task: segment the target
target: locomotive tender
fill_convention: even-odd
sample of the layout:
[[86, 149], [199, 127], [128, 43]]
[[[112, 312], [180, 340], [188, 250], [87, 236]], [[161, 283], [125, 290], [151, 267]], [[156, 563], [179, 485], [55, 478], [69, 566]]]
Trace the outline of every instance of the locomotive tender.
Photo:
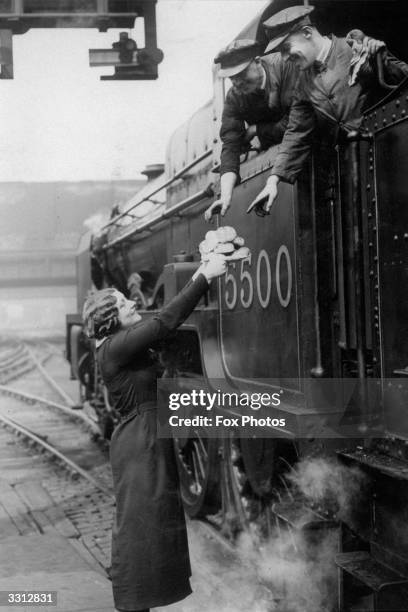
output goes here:
[[[272, 519], [295, 530], [295, 504], [279, 492], [290, 464], [306, 456], [338, 457], [346, 466], [359, 466], [370, 482], [357, 524], [352, 531], [343, 525], [337, 564], [340, 572], [338, 610], [353, 610], [351, 583], [369, 598], [367, 610], [406, 610], [408, 606], [408, 538], [401, 537], [399, 527], [408, 520], [408, 421], [406, 416], [408, 363], [407, 320], [404, 301], [408, 288], [408, 220], [405, 204], [408, 194], [408, 82], [395, 89], [384, 88], [384, 100], [366, 113], [363, 130], [338, 147], [335, 189], [322, 189], [318, 169], [321, 160], [316, 150], [296, 185], [282, 184], [270, 216], [263, 218], [244, 214], [247, 206], [264, 185], [277, 149], [250, 152], [241, 161], [241, 180], [224, 223], [234, 226], [251, 250], [251, 257], [231, 265], [226, 276], [207, 296], [164, 350], [168, 376], [176, 376], [182, 390], [204, 387], [209, 390], [282, 392], [282, 402], [260, 410], [257, 415], [286, 420], [280, 436], [243, 438], [236, 431], [220, 440], [208, 436], [205, 427], [192, 427], [185, 438], [176, 441], [184, 502], [191, 517], [211, 516], [228, 536], [256, 521], [265, 532]], [[83, 238], [78, 257], [78, 312], [92, 284], [98, 288], [111, 285], [128, 294], [127, 279], [132, 272], [140, 273], [149, 303], [148, 316], [179, 291], [199, 263], [197, 246], [208, 229], [202, 216], [218, 191], [219, 130], [226, 85], [214, 69], [214, 98], [174, 132], [167, 147], [165, 172], [147, 184], [99, 234]], [[315, 21], [321, 32], [342, 35], [356, 27], [387, 42], [392, 53], [407, 61], [408, 57], [406, 0], [315, 0]], [[79, 379], [84, 397], [101, 417], [114, 414], [95, 367], [91, 349], [82, 332], [80, 315], [67, 315], [67, 352], [73, 375]], [[255, 38], [266, 44], [261, 23], [278, 11], [299, 2], [273, 0], [236, 38]], [[310, 523], [327, 530], [329, 510], [309, 509]], [[312, 381], [332, 381], [329, 389]]]

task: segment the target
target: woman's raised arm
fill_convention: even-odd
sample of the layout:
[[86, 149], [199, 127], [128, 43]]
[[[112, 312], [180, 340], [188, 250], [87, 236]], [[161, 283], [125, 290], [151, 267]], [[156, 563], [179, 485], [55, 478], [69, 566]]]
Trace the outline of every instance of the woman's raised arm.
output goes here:
[[118, 365], [124, 365], [133, 359], [137, 353], [144, 350], [155, 342], [164, 338], [178, 327], [190, 314], [209, 287], [209, 282], [214, 278], [221, 275], [226, 271], [227, 265], [225, 259], [222, 255], [215, 255], [206, 264], [202, 264], [193, 277], [181, 291], [156, 315], [146, 322], [140, 322], [126, 329], [120, 330], [110, 339], [109, 352]]

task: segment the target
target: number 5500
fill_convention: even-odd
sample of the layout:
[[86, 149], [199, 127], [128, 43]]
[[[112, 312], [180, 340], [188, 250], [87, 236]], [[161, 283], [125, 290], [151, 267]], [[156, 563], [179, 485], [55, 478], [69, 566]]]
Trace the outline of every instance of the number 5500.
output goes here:
[[[232, 270], [236, 272], [236, 263], [231, 264], [233, 269], [226, 273], [225, 282], [225, 291], [224, 298], [226, 306], [230, 310], [234, 309], [237, 305], [238, 301], [243, 308], [250, 308], [256, 296], [262, 308], [266, 309], [270, 303], [272, 291], [272, 275], [270, 259], [266, 251], [263, 248], [258, 254], [256, 262], [256, 266], [252, 266], [252, 254], [247, 258], [243, 260], [239, 263], [239, 276], [233, 273]], [[292, 266], [289, 251], [285, 245], [281, 245], [277, 254], [275, 269], [275, 282], [277, 297], [282, 307], [286, 308], [290, 303], [292, 291]], [[281, 264], [285, 260], [287, 275], [287, 285], [285, 295], [283, 293], [281, 283]]]

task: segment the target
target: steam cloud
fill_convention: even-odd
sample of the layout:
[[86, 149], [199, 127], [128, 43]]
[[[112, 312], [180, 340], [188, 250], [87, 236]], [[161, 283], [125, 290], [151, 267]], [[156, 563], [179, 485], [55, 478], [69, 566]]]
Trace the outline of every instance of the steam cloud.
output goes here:
[[89, 230], [91, 230], [94, 234], [99, 232], [109, 221], [109, 216], [105, 214], [101, 213], [96, 213], [92, 215], [85, 220], [84, 219], [83, 225]]
[[[234, 594], [234, 600], [242, 602], [242, 608], [230, 607], [227, 603], [218, 608], [222, 612], [239, 612], [249, 610], [256, 612], [329, 612], [337, 607], [337, 570], [334, 564], [334, 557], [339, 550], [339, 533], [337, 528], [297, 530], [285, 527], [277, 522], [269, 539], [265, 541], [253, 532], [241, 534], [237, 547], [242, 566], [230, 572]], [[303, 499], [306, 507], [329, 508], [344, 522], [352, 521], [353, 507], [358, 506], [361, 494], [365, 487], [365, 476], [357, 469], [343, 466], [332, 460], [320, 458], [302, 460], [286, 478], [289, 483], [289, 492], [296, 500]]]
[[358, 505], [367, 484], [366, 476], [356, 467], [346, 467], [335, 461], [320, 457], [301, 461], [296, 468], [288, 477], [292, 485], [306, 500], [310, 505], [328, 508], [342, 521], [351, 527], [353, 522], [353, 511]]
[[[333, 557], [338, 550], [338, 534], [334, 531], [323, 532], [318, 542], [313, 542], [304, 532], [280, 530], [277, 529], [271, 538], [265, 543], [258, 542], [256, 537], [246, 534], [241, 537], [239, 544], [240, 554], [252, 568], [254, 581], [263, 584], [265, 591], [261, 599], [259, 590], [253, 589], [254, 608], [260, 612], [329, 612], [333, 607], [336, 596], [335, 588], [336, 570], [333, 564]], [[267, 588], [269, 592], [269, 598], [265, 597]]]

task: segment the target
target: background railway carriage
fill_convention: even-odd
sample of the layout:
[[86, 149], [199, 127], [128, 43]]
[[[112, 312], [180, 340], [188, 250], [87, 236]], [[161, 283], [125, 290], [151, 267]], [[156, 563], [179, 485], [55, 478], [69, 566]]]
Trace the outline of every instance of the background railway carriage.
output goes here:
[[[205, 429], [193, 428], [188, 439], [179, 440], [177, 446], [185, 507], [191, 516], [211, 515], [227, 536], [255, 522], [266, 532], [272, 522], [295, 529], [298, 512], [304, 516], [304, 503], [285, 498], [287, 471], [299, 457], [318, 455], [340, 458], [347, 465], [357, 465], [368, 474], [370, 483], [353, 532], [343, 525], [336, 562], [339, 568], [339, 610], [353, 610], [347, 593], [369, 594], [367, 610], [405, 610], [408, 599], [408, 537], [401, 537], [401, 526], [407, 522], [408, 429], [405, 383], [408, 372], [408, 325], [406, 316], [408, 231], [406, 202], [408, 195], [408, 82], [392, 91], [384, 89], [384, 101], [367, 113], [364, 125], [370, 136], [352, 139], [337, 151], [336, 190], [319, 190], [319, 157], [315, 154], [295, 186], [282, 184], [270, 216], [263, 219], [245, 213], [246, 207], [263, 186], [273, 164], [276, 149], [259, 154], [254, 150], [242, 160], [240, 185], [234, 191], [233, 204], [223, 223], [234, 226], [251, 249], [251, 257], [230, 266], [226, 277], [212, 289], [166, 349], [167, 360], [188, 389], [198, 377], [212, 391], [216, 383], [228, 391], [283, 390], [281, 405], [258, 411], [257, 416], [285, 417], [286, 427], [280, 438], [239, 439], [238, 432], [223, 440], [207, 438]], [[174, 296], [198, 265], [197, 246], [208, 229], [202, 215], [219, 190], [218, 168], [221, 145], [218, 137], [226, 84], [214, 71], [214, 98], [177, 129], [168, 143], [165, 172], [148, 185], [96, 236], [85, 238], [78, 259], [79, 309], [92, 280], [97, 287], [113, 284], [126, 293], [126, 279], [134, 270], [140, 273], [151, 305], [146, 316]], [[315, 1], [315, 21], [322, 32], [343, 35], [356, 26], [375, 38], [386, 40], [392, 52], [402, 59], [408, 59], [407, 27], [408, 7], [405, 0], [373, 1]], [[100, 386], [91, 351], [83, 337], [78, 315], [68, 316], [67, 351], [74, 375], [80, 379], [84, 396], [102, 416], [114, 412]], [[296, 3], [275, 0], [236, 37], [265, 41], [262, 22], [277, 11]], [[306, 524], [323, 530], [337, 524], [326, 507], [322, 513], [310, 508]], [[316, 393], [312, 380], [336, 380], [335, 392]], [[351, 424], [359, 441], [341, 436]], [[350, 378], [357, 382], [350, 392]]]

